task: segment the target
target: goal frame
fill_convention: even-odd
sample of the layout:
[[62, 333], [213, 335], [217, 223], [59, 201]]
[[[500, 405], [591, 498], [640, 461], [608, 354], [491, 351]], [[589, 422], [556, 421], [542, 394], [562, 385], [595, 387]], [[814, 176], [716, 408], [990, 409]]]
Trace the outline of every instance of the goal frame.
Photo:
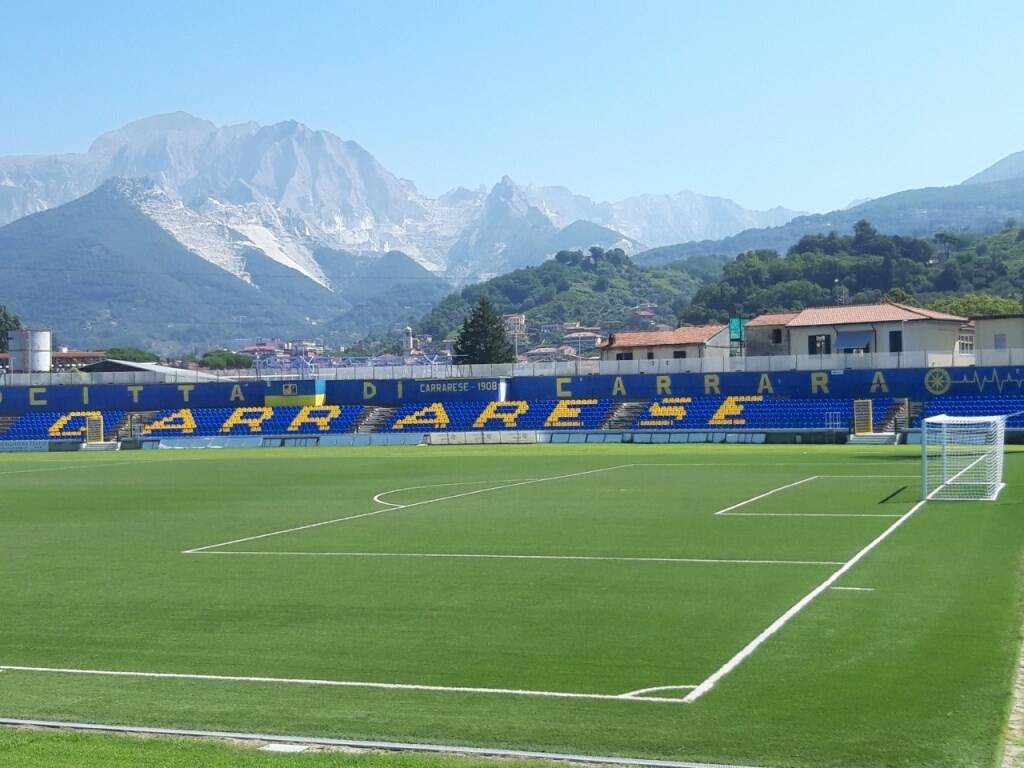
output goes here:
[[943, 414], [923, 419], [921, 426], [921, 469], [922, 499], [930, 501], [994, 501], [1005, 486], [1003, 478], [1006, 415], [979, 416], [952, 416]]

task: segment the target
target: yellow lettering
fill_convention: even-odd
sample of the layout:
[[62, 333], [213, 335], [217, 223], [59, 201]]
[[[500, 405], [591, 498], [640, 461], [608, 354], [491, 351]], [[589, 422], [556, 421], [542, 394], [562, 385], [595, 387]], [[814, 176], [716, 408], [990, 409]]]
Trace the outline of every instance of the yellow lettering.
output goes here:
[[823, 372], [811, 372], [811, 388], [812, 394], [817, 394], [819, 391], [825, 394], [829, 394], [829, 377], [827, 373], [822, 371]]
[[237, 400], [243, 402], [245, 401], [244, 395], [240, 384], [233, 385], [229, 401], [233, 402]]
[[392, 430], [400, 430], [410, 426], [432, 426], [440, 430], [446, 429], [451, 421], [442, 403], [436, 402], [396, 421], [392, 426]]
[[143, 434], [150, 434], [155, 431], [176, 431], [186, 434], [192, 434], [196, 429], [196, 423], [193, 415], [190, 409], [185, 408], [176, 411], [143, 427]]
[[337, 405], [325, 405], [321, 406], [303, 406], [288, 426], [287, 431], [292, 432], [299, 431], [301, 426], [305, 424], [314, 424], [319, 431], [326, 432], [330, 431], [330, 422], [341, 415], [341, 407]]
[[763, 373], [762, 372], [757, 390], [757, 394], [761, 395], [765, 393], [774, 394], [773, 386], [770, 377], [767, 373]]
[[752, 396], [727, 396], [715, 413], [708, 422], [709, 425], [742, 425], [746, 424], [746, 419], [738, 418], [742, 415], [745, 407], [743, 403], [752, 402], [762, 402], [763, 396], [757, 395]]
[[715, 394], [720, 394], [720, 377], [716, 374], [704, 374], [704, 392], [706, 395], [714, 393]]
[[363, 381], [363, 399], [367, 400], [375, 398], [377, 393], [377, 386], [371, 381]]
[[[139, 400], [139, 395], [144, 388], [142, 385], [130, 385], [125, 388], [130, 392], [132, 396], [132, 400], [133, 404], [138, 404]], [[186, 396], [186, 403], [188, 399]]]
[[190, 384], [182, 384], [177, 387], [182, 395], [182, 400], [184, 403], [188, 403], [190, 399], [190, 392], [194, 389], [194, 385]]
[[[47, 430], [50, 437], [78, 437], [86, 435], [89, 421], [91, 419], [102, 419], [102, 414], [98, 411], [74, 411], [65, 414], [58, 418]], [[77, 426], [69, 427], [74, 422]]]
[[223, 424], [219, 430], [223, 433], [229, 433], [235, 425], [248, 427], [249, 433], [260, 433], [262, 429], [262, 423], [273, 416], [273, 408], [268, 406], [246, 407], [236, 408], [231, 415]]
[[506, 428], [516, 428], [518, 416], [527, 412], [529, 406], [526, 401], [491, 401], [481, 413], [474, 423], [473, 427], [478, 429], [486, 427], [491, 420], [500, 420]]
[[667, 375], [660, 375], [656, 377], [656, 394], [660, 396], [663, 395], [671, 395], [671, 377]]
[[44, 395], [47, 391], [45, 387], [29, 387], [29, 406], [43, 406], [47, 405], [47, 400], [39, 396]]
[[888, 386], [882, 371], [875, 371], [873, 375], [870, 391], [872, 393], [878, 392], [887, 393], [889, 392]]
[[623, 380], [621, 376], [616, 376], [613, 383], [612, 392], [612, 396], [627, 395]]
[[667, 397], [660, 401], [652, 403], [648, 411], [648, 418], [643, 419], [639, 422], [639, 426], [672, 426], [681, 422], [685, 419], [687, 412], [685, 405], [693, 400], [689, 397]]
[[595, 399], [579, 399], [577, 400], [563, 400], [558, 402], [550, 413], [545, 423], [545, 428], [578, 427], [585, 426], [583, 421], [579, 420], [582, 409], [578, 406], [595, 405], [599, 402]]
[[565, 385], [571, 383], [571, 378], [556, 378], [556, 394], [558, 398], [572, 398], [572, 392], [565, 388]]

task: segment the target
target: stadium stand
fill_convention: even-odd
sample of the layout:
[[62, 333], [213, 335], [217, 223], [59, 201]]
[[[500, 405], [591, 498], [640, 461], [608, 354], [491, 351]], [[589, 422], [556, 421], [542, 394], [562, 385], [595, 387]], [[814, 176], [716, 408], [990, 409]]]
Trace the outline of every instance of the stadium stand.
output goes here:
[[398, 409], [382, 431], [402, 432], [534, 430], [599, 429], [614, 402], [609, 399], [567, 399], [559, 400], [468, 402], [442, 402], [407, 404]]
[[[727, 429], [732, 430], [815, 429], [830, 429], [847, 430], [851, 427], [853, 408], [851, 400], [834, 398], [800, 399], [773, 398], [757, 395], [746, 396], [668, 397], [653, 401], [640, 413], [631, 426], [635, 430]], [[877, 399], [873, 411], [875, 425], [879, 427], [891, 401], [887, 399]]]
[[88, 418], [102, 415], [105, 435], [111, 435], [125, 416], [125, 411], [106, 411], [82, 410], [65, 412], [41, 412], [27, 413], [18, 418], [0, 438], [4, 440], [62, 440], [85, 441]]
[[142, 429], [142, 437], [222, 436], [229, 435], [284, 435], [342, 433], [350, 432], [363, 409], [359, 406], [324, 405], [320, 406], [265, 406], [205, 409], [170, 409], [159, 412], [156, 418]]
[[923, 410], [915, 420], [914, 426], [919, 427], [922, 419], [943, 414], [954, 416], [986, 416], [1016, 414], [1007, 420], [1007, 429], [1024, 429], [1024, 405], [1024, 395], [979, 395], [963, 396], [947, 395], [933, 398], [927, 401]]

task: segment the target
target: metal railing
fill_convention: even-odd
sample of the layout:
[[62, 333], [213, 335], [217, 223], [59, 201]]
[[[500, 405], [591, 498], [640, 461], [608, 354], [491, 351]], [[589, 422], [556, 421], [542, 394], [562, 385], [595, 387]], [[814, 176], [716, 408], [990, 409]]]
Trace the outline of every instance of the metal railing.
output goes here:
[[619, 361], [584, 360], [568, 362], [524, 363], [491, 365], [424, 365], [316, 367], [293, 371], [245, 369], [217, 371], [197, 371], [181, 369], [179, 373], [167, 374], [149, 372], [85, 373], [75, 371], [27, 374], [0, 373], [0, 387], [116, 384], [199, 383], [217, 380], [233, 382], [287, 380], [320, 378], [330, 380], [375, 380], [522, 377], [535, 376], [562, 376], [750, 372], [919, 368], [942, 367], [983, 367], [1024, 365], [1024, 349], [979, 350], [972, 354], [922, 352], [721, 357]]

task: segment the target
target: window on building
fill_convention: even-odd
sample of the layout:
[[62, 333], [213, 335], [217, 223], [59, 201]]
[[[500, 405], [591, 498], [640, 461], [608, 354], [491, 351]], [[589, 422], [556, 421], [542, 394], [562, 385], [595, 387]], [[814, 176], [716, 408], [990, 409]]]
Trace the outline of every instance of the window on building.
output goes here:
[[620, 352], [616, 354], [616, 361], [628, 361], [633, 360], [633, 352]]
[[903, 350], [903, 334], [902, 330], [894, 330], [889, 332], [889, 352], [894, 353], [901, 353]]
[[1003, 350], [1007, 349], [1007, 341], [1005, 333], [996, 333], [993, 338], [994, 344], [994, 349], [999, 350]]
[[776, 328], [772, 330], [771, 341], [772, 344], [782, 344], [782, 328]]
[[808, 337], [808, 354], [831, 354], [831, 336], [827, 334], [821, 335], [812, 335]]
[[687, 350], [673, 350], [673, 359], [685, 359], [687, 356]]
[[974, 354], [975, 335], [968, 333], [960, 333], [958, 336], [958, 351], [962, 354]]
[[646, 355], [647, 359], [649, 360], [653, 360], [654, 358], [654, 352], [652, 351], [648, 351]]

